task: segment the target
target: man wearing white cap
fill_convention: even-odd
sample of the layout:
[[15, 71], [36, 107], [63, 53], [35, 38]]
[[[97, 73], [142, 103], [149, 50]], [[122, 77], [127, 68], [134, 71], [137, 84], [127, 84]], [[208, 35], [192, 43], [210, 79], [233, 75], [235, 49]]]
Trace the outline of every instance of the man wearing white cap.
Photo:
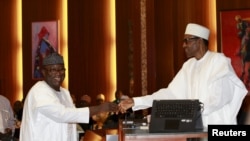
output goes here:
[[154, 93], [150, 95], [139, 97], [131, 98], [123, 101], [119, 104], [119, 108], [121, 112], [125, 112], [128, 108], [132, 107], [133, 110], [139, 110], [151, 107], [154, 99], [197, 99], [204, 104], [204, 110], [202, 113], [203, 125], [206, 129], [209, 124], [237, 124], [236, 118], [239, 110], [241, 106], [243, 100], [247, 93], [247, 90], [242, 82], [235, 73], [231, 65], [230, 59], [225, 56], [221, 53], [216, 52], [212, 52], [208, 50], [208, 43], [210, 31], [207, 28], [197, 24], [191, 23], [187, 25], [186, 30], [184, 35], [183, 46], [186, 54], [189, 59], [185, 62], [179, 72], [168, 86], [167, 88], [163, 88]]

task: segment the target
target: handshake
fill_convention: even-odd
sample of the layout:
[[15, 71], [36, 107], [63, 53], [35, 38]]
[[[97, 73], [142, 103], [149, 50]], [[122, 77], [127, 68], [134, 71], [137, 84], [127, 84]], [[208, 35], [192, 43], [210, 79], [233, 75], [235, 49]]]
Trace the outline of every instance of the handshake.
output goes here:
[[127, 98], [129, 99], [125, 99], [121, 101], [119, 102], [121, 103], [117, 104], [112, 102], [105, 102], [99, 105], [90, 107], [89, 106], [90, 110], [90, 116], [91, 116], [104, 112], [113, 112], [117, 114], [120, 112], [122, 113], [126, 113], [127, 109], [131, 108], [134, 104], [134, 102], [132, 98]]

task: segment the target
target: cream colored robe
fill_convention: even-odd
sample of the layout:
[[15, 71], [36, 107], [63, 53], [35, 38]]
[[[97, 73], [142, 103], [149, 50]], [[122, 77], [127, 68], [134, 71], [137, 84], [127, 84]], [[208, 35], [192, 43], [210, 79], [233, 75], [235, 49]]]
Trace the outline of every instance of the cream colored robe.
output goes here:
[[39, 81], [31, 88], [25, 100], [23, 115], [20, 134], [20, 141], [77, 141], [77, 137], [76, 124], [74, 123], [89, 123], [89, 108], [75, 108], [72, 100], [68, 90], [61, 87], [59, 93], [55, 91], [44, 81]]
[[239, 110], [241, 106], [242, 102], [248, 91], [245, 86], [235, 73], [231, 65], [230, 59], [226, 57], [221, 53], [216, 53], [208, 51], [202, 59], [196, 60], [195, 58], [191, 58], [183, 64], [183, 66], [167, 88], [161, 89], [151, 95], [149, 95], [142, 97], [138, 97], [134, 98], [135, 105], [132, 110], [138, 110], [147, 108], [151, 107], [154, 99], [199, 99], [204, 105], [204, 110], [202, 113], [203, 122], [205, 129], [210, 124], [237, 124], [236, 117]]

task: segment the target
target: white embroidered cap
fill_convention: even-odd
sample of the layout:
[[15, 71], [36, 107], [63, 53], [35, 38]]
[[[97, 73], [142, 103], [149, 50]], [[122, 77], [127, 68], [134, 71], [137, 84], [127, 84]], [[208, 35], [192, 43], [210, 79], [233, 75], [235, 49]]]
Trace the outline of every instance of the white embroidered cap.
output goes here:
[[189, 23], [186, 28], [185, 34], [193, 35], [199, 37], [200, 37], [204, 39], [208, 40], [210, 32], [211, 31], [207, 28], [203, 26], [197, 24], [191, 23]]

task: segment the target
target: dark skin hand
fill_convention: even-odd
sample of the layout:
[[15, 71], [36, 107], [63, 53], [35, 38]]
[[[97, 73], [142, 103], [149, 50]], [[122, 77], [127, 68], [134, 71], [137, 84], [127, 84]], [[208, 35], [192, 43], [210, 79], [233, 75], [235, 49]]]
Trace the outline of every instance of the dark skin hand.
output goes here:
[[12, 134], [12, 130], [10, 128], [6, 128], [5, 130], [5, 134], [7, 134], [11, 135]]
[[90, 117], [97, 114], [104, 112], [117, 112], [118, 110], [118, 105], [116, 103], [110, 102], [105, 102], [103, 103], [102, 103], [99, 105], [89, 107], [90, 113]]

